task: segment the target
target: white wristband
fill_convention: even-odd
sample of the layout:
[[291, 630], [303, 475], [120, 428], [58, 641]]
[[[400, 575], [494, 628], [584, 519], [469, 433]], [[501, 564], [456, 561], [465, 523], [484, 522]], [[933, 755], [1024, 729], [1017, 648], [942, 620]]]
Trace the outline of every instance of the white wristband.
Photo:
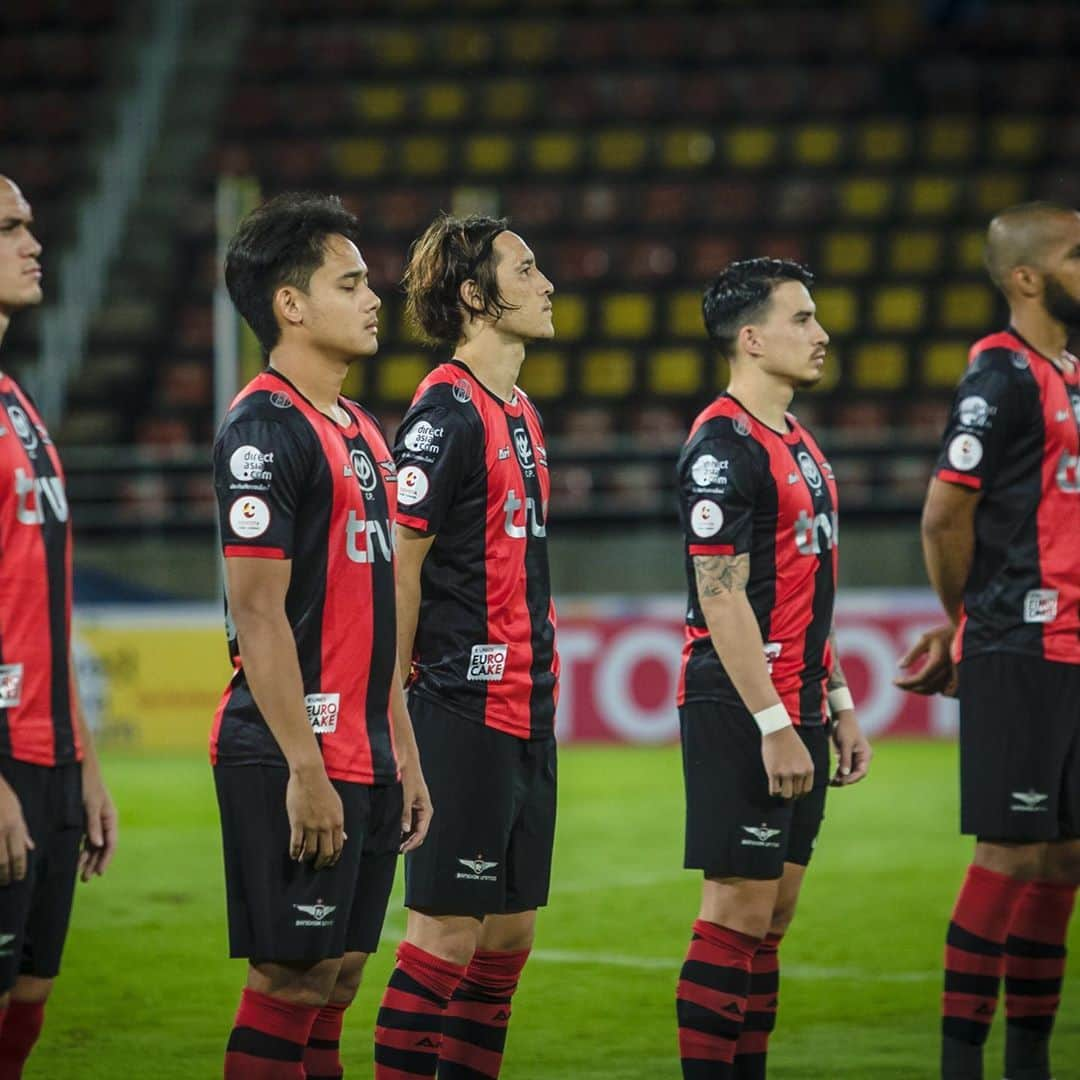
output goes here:
[[792, 726], [792, 722], [786, 709], [782, 702], [754, 713], [753, 717], [763, 736], [769, 735], [786, 727]]
[[828, 693], [828, 703], [831, 712], [834, 716], [841, 711], [850, 710], [854, 709], [854, 703], [852, 695], [848, 687], [844, 686], [833, 690]]

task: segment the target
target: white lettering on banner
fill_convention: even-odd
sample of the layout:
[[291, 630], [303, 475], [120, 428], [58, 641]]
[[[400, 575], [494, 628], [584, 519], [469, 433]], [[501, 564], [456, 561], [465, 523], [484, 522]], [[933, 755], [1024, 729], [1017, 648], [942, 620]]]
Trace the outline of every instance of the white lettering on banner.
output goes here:
[[515, 491], [512, 487], [508, 492], [503, 508], [505, 516], [504, 527], [507, 535], [515, 539], [524, 539], [527, 535], [527, 529], [532, 532], [533, 536], [539, 538], [546, 536], [546, 525], [540, 521], [535, 501], [531, 496], [526, 497], [524, 505], [525, 509], [525, 519], [522, 525], [515, 524], [514, 518], [518, 510], [522, 509], [523, 503], [517, 496]]
[[49, 505], [56, 520], [62, 523], [68, 521], [69, 509], [62, 480], [56, 476], [37, 477], [26, 473], [20, 466], [15, 469], [15, 488], [17, 497], [16, 516], [19, 523], [27, 525], [41, 525], [45, 519], [43, 500]]
[[384, 560], [391, 561], [394, 540], [389, 523], [362, 519], [357, 516], [356, 511], [350, 510], [346, 526], [346, 554], [351, 561], [362, 564], [373, 562], [375, 554], [375, 540], [378, 544], [378, 550]]
[[584, 664], [596, 657], [602, 641], [600, 635], [584, 628], [561, 625], [559, 629], [558, 648], [560, 661], [559, 698], [555, 721], [555, 735], [560, 741], [574, 738], [574, 719], [578, 705], [574, 673], [578, 664]]

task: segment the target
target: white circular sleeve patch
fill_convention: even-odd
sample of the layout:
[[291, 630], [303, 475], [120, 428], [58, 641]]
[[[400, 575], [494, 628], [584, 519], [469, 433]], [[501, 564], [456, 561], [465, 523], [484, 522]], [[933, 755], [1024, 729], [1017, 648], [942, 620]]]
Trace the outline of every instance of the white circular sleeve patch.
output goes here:
[[691, 528], [696, 537], [709, 538], [719, 532], [723, 524], [723, 514], [720, 506], [713, 500], [705, 499], [697, 502], [693, 507], [691, 513]]
[[265, 456], [260, 449], [251, 445], [244, 445], [237, 448], [230, 457], [230, 469], [234, 477], [239, 481], [250, 482], [261, 477], [263, 470]]
[[710, 454], [704, 454], [695, 459], [691, 468], [691, 474], [695, 484], [699, 487], [708, 487], [716, 484], [722, 475], [723, 468], [727, 463], [722, 466], [720, 461], [714, 456]]
[[429, 490], [429, 481], [424, 471], [415, 465], [408, 465], [398, 473], [398, 489], [397, 498], [400, 505], [411, 506], [421, 501], [427, 494]]
[[253, 496], [244, 496], [234, 501], [229, 512], [229, 523], [236, 536], [247, 539], [261, 536], [269, 527], [271, 515], [267, 503], [260, 498]]
[[983, 447], [981, 442], [976, 436], [969, 434], [957, 434], [949, 444], [947, 455], [949, 463], [956, 469], [962, 471], [968, 471], [975, 468], [981, 460], [983, 455]]

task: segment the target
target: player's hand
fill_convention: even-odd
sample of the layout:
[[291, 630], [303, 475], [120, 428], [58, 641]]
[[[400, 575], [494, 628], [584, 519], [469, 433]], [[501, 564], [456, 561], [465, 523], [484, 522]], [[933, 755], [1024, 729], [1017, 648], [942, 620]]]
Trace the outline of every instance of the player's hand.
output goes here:
[[838, 759], [836, 772], [830, 781], [830, 786], [846, 786], [856, 783], [867, 775], [873, 752], [858, 723], [854, 710], [844, 710], [837, 714], [833, 728], [832, 736], [837, 752]]
[[291, 770], [286, 793], [286, 807], [290, 828], [290, 857], [297, 861], [313, 861], [314, 869], [319, 870], [335, 864], [340, 858], [345, 840], [343, 807], [339, 794], [333, 787], [321, 762], [309, 769]]
[[118, 837], [118, 816], [116, 808], [105, 786], [96, 762], [85, 762], [83, 769], [84, 836], [79, 861], [79, 873], [83, 882], [87, 882], [94, 876], [103, 876], [115, 853]]
[[31, 837], [22, 812], [21, 804], [16, 793], [6, 781], [0, 778], [0, 886], [5, 886], [15, 881], [21, 881], [26, 877], [28, 854], [35, 846]]
[[941, 693], [951, 696], [956, 695], [957, 675], [950, 652], [955, 630], [950, 624], [943, 624], [924, 632], [912, 647], [897, 663], [903, 671], [909, 671], [918, 661], [923, 660], [916, 670], [904, 676], [898, 676], [893, 681], [894, 685], [904, 690], [925, 695]]
[[789, 726], [762, 737], [762, 757], [769, 784], [769, 794], [787, 799], [800, 797], [810, 792], [813, 786], [814, 774], [813, 762], [805, 745], [793, 726]]
[[400, 851], [404, 853], [415, 850], [424, 842], [430, 826], [433, 810], [431, 799], [419, 762], [414, 762], [401, 764], [401, 780], [403, 792], [402, 841]]

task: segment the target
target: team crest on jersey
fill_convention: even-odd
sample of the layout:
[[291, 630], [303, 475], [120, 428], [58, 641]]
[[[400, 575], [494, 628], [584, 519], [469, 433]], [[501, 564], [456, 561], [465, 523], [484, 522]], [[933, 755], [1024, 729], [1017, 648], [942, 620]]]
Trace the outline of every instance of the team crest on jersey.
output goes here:
[[534, 469], [533, 452], [526, 431], [521, 428], [514, 430], [514, 442], [518, 458], [522, 466], [526, 470]]
[[503, 680], [508, 653], [508, 644], [477, 644], [472, 647], [467, 675], [467, 681], [498, 682]]
[[740, 413], [733, 419], [732, 424], [734, 431], [741, 436], [748, 436], [751, 431], [751, 425], [749, 417], [745, 413]]
[[1080, 493], [1080, 456], [1070, 454], [1066, 450], [1059, 460], [1055, 478], [1060, 490], [1068, 494], [1075, 494]]
[[276, 391], [270, 394], [270, 400], [271, 404], [280, 409], [287, 409], [293, 407], [293, 401], [290, 395], [283, 391]]
[[820, 470], [810, 454], [805, 450], [801, 450], [797, 455], [797, 460], [801, 471], [808, 484], [815, 493], [821, 491], [823, 480]]
[[1019, 370], [1024, 370], [1030, 367], [1030, 362], [1028, 358], [1024, 353], [1013, 351], [1010, 355], [1010, 360], [1013, 367]]
[[452, 395], [456, 401], [462, 404], [466, 404], [471, 401], [473, 392], [471, 383], [466, 378], [460, 378], [453, 383], [452, 391]]
[[378, 476], [374, 467], [366, 452], [360, 449], [353, 449], [350, 453], [350, 462], [352, 470], [358, 484], [366, 499], [372, 500], [378, 481]]
[[5, 709], [17, 707], [21, 701], [21, 691], [23, 679], [23, 665], [19, 663], [0, 664], [0, 708]]
[[40, 442], [37, 430], [30, 420], [25, 411], [17, 404], [8, 404], [7, 410], [13, 429], [30, 457], [35, 457]]

